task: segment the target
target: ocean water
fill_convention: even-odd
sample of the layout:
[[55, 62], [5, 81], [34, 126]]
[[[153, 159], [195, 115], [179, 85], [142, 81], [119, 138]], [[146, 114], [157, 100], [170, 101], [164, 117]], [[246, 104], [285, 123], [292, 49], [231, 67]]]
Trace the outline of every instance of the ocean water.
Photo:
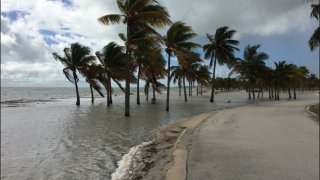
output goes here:
[[[192, 95], [185, 103], [183, 96], [179, 96], [175, 88], [171, 89], [170, 112], [165, 112], [165, 92], [161, 95], [157, 94], [157, 105], [145, 100], [145, 95], [141, 94], [141, 105], [136, 105], [136, 95], [132, 95], [130, 105], [131, 117], [124, 117], [124, 98], [121, 91], [115, 89], [113, 97], [113, 105], [108, 109], [105, 98], [96, 98], [95, 103], [91, 105], [90, 93], [89, 89], [80, 88], [81, 100], [81, 106], [75, 106], [75, 95], [74, 88], [1, 88], [1, 179], [12, 179], [16, 180], [23, 179], [111, 179], [111, 174], [117, 169], [117, 163], [131, 148], [154, 138], [157, 130], [169, 124], [190, 116], [205, 112], [216, 110], [223, 107], [237, 106], [248, 103], [246, 92], [234, 92], [217, 94], [215, 103], [209, 103], [209, 92], [201, 96]], [[306, 98], [318, 98], [309, 93]], [[226, 102], [231, 99], [231, 103]]]

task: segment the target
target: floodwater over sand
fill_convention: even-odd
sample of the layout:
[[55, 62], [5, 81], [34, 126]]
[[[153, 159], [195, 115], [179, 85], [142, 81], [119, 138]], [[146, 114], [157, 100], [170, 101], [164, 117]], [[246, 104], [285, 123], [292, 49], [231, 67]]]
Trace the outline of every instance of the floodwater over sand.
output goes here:
[[[152, 104], [145, 100], [145, 96], [141, 93], [141, 105], [135, 105], [136, 95], [131, 95], [131, 117], [124, 117], [124, 97], [120, 95], [113, 97], [113, 105], [108, 109], [106, 105], [106, 98], [97, 98], [94, 104], [91, 104], [88, 94], [82, 95], [80, 108], [75, 106], [75, 98], [68, 95], [64, 92], [74, 93], [73, 89], [61, 90], [64, 95], [50, 94], [46, 97], [42, 96], [37, 97], [29, 91], [37, 91], [31, 88], [27, 91], [32, 95], [20, 99], [17, 94], [13, 95], [10, 89], [4, 89], [1, 96], [1, 179], [111, 179], [111, 173], [115, 171], [117, 163], [126, 152], [132, 147], [154, 138], [155, 132], [160, 128], [181, 119], [197, 114], [214, 110], [219, 108], [247, 104], [247, 95], [244, 91], [217, 94], [215, 103], [210, 103], [208, 93], [198, 97], [194, 94], [189, 98], [187, 103], [184, 102], [183, 96], [179, 97], [173, 88], [170, 103], [170, 112], [165, 112], [165, 91], [162, 96], [157, 94], [157, 104]], [[309, 93], [303, 98], [315, 98], [314, 94]], [[10, 99], [10, 90], [14, 97]], [[231, 103], [226, 102], [231, 99]]]

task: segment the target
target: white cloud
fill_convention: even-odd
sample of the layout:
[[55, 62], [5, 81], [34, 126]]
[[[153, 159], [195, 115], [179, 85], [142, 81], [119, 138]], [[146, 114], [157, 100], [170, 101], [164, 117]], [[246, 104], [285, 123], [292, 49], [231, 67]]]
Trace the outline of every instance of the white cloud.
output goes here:
[[[62, 53], [63, 48], [69, 46], [70, 44], [78, 41], [85, 45], [90, 46], [94, 52], [98, 50], [111, 41], [122, 43], [118, 36], [118, 32], [125, 32], [125, 26], [122, 24], [118, 25], [102, 26], [96, 19], [102, 15], [119, 12], [115, 1], [105, 0], [97, 0], [93, 1], [85, 0], [73, 0], [71, 7], [58, 0], [2, 0], [1, 5], [1, 67], [1, 79], [5, 81], [13, 81], [15, 78], [38, 82], [45, 82], [59, 80], [66, 81], [61, 72], [62, 66], [52, 58], [52, 52]], [[227, 25], [238, 31], [235, 38], [241, 38], [241, 34], [253, 34], [259, 36], [268, 36], [274, 34], [282, 34], [297, 30], [303, 32], [307, 29], [312, 28], [309, 20], [309, 5], [304, 4], [301, 0], [262, 0], [258, 1], [252, 0], [243, 0], [239, 1], [229, 0], [199, 0], [195, 1], [191, 0], [159, 0], [159, 2], [167, 7], [171, 16], [173, 21], [181, 20], [192, 26], [200, 36], [197, 40], [205, 39], [205, 33], [213, 33], [215, 29], [221, 26]], [[4, 14], [11, 12], [16, 12], [16, 17], [13, 19]], [[45, 72], [50, 72], [51, 79], [44, 76]], [[40, 33], [40, 30], [49, 30], [47, 34]], [[218, 74], [223, 74], [226, 70], [221, 70]], [[165, 29], [159, 31], [164, 34]]]
[[15, 44], [16, 44], [16, 40], [15, 36], [10, 35], [6, 34], [3, 34], [1, 31], [1, 45], [8, 46]]

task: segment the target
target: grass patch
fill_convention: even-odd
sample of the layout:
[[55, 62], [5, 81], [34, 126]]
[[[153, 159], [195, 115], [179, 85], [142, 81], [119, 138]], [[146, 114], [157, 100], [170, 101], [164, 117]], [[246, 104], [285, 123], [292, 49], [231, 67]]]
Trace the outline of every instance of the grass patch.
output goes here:
[[319, 104], [318, 104], [311, 106], [309, 110], [316, 114], [317, 114], [318, 118], [319, 116]]

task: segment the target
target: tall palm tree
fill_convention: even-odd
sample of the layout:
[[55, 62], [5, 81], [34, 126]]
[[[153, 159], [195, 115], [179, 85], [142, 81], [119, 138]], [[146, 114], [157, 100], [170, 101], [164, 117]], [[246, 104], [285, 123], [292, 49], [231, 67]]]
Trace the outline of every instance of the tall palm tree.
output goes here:
[[77, 98], [76, 105], [80, 105], [80, 98], [78, 88], [78, 84], [79, 78], [78, 80], [77, 70], [80, 70], [89, 66], [95, 60], [95, 56], [91, 55], [91, 51], [89, 47], [82, 45], [79, 43], [73, 43], [70, 48], [64, 48], [64, 55], [63, 57], [55, 53], [52, 54], [54, 58], [62, 63], [65, 67], [63, 70], [63, 74], [64, 73], [66, 77], [70, 82], [75, 84]]
[[102, 50], [96, 52], [96, 55], [101, 64], [103, 71], [101, 78], [100, 76], [100, 81], [102, 81], [107, 91], [107, 102], [108, 108], [112, 102], [111, 89], [111, 80], [115, 81], [119, 86], [119, 87], [123, 89], [119, 82], [120, 81], [125, 79], [125, 71], [126, 64], [125, 66], [126, 55], [124, 52], [124, 47], [118, 45], [114, 42], [110, 42], [108, 45], [104, 46]]
[[[142, 28], [134, 33], [131, 38], [131, 43], [133, 58], [133, 66], [137, 68], [137, 73], [138, 71], [137, 78], [137, 103], [139, 106], [140, 102], [140, 79], [143, 73], [142, 69], [146, 67], [146, 63], [148, 62], [148, 59], [146, 55], [149, 51], [153, 49], [160, 48], [160, 43], [155, 35], [149, 32]], [[124, 34], [120, 34], [121, 39], [125, 41], [126, 43], [127, 39]]]
[[197, 35], [197, 34], [193, 32], [192, 27], [190, 26], [185, 25], [185, 23], [179, 21], [172, 24], [172, 25], [168, 30], [165, 36], [163, 37], [166, 48], [166, 52], [168, 56], [167, 66], [167, 92], [166, 107], [166, 111], [169, 111], [169, 107], [170, 87], [170, 82], [171, 62], [171, 57], [173, 57], [173, 55], [182, 55], [187, 56], [189, 55], [189, 51], [190, 49], [199, 47], [201, 46], [197, 44], [190, 41], [190, 39], [191, 39]]
[[225, 26], [217, 29], [214, 35], [207, 34], [207, 38], [209, 39], [210, 43], [203, 46], [203, 51], [205, 51], [205, 59], [210, 59], [210, 63], [209, 65], [211, 69], [213, 64], [213, 66], [212, 87], [210, 102], [214, 102], [214, 92], [215, 88], [214, 84], [215, 76], [216, 64], [217, 60], [220, 65], [226, 64], [229, 66], [233, 63], [235, 59], [234, 54], [234, 50], [240, 50], [234, 46], [239, 45], [239, 41], [233, 39], [233, 37], [236, 32], [235, 30], [229, 30], [229, 27]]
[[169, 14], [166, 9], [157, 2], [153, 0], [117, 0], [117, 5], [122, 14], [111, 14], [100, 17], [98, 21], [105, 25], [113, 24], [122, 22], [127, 25], [127, 33], [126, 38], [127, 36], [126, 52], [127, 56], [126, 69], [125, 107], [125, 117], [130, 115], [129, 107], [130, 103], [130, 66], [132, 57], [131, 56], [131, 52], [129, 48], [131, 43], [131, 35], [138, 29], [144, 28], [149, 31], [156, 33], [153, 27], [163, 27], [171, 23], [169, 18]]
[[247, 45], [244, 51], [243, 59], [237, 57], [237, 61], [232, 65], [232, 70], [230, 74], [234, 73], [235, 72], [239, 73], [242, 77], [248, 80], [248, 89], [249, 99], [251, 99], [251, 91], [254, 99], [255, 98], [254, 89], [254, 84], [259, 72], [265, 69], [265, 65], [264, 60], [268, 59], [268, 55], [266, 53], [262, 52], [257, 52], [257, 49], [261, 46], [259, 45], [255, 45], [253, 46]]

